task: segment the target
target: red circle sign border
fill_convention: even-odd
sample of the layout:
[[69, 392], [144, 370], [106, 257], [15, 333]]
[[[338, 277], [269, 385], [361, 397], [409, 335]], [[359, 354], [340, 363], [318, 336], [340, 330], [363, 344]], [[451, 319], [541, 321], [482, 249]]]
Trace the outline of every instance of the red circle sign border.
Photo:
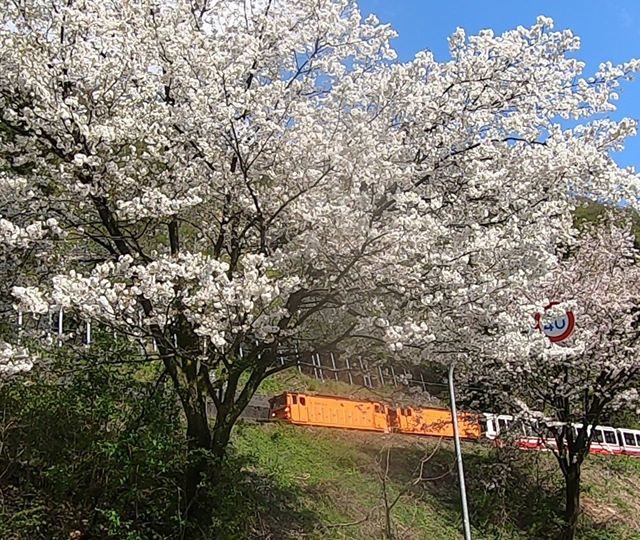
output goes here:
[[[567, 327], [566, 331], [559, 335], [555, 336], [546, 336], [551, 342], [555, 343], [563, 341], [569, 338], [572, 334], [575, 328], [575, 317], [572, 311], [566, 311], [567, 319]], [[536, 326], [540, 331], [544, 333], [544, 332], [541, 326], [541, 320], [542, 314], [536, 313], [534, 317], [536, 321]], [[547, 305], [544, 309], [545, 311], [556, 305], [557, 305], [561, 302], [554, 301]]]

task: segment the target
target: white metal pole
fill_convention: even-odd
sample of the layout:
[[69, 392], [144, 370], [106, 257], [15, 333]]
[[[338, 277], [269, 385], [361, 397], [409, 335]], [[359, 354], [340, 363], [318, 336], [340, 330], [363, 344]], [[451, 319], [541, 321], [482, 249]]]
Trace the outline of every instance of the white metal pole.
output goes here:
[[458, 428], [456, 404], [453, 378], [454, 370], [454, 364], [452, 363], [449, 369], [448, 379], [449, 387], [451, 409], [454, 437], [457, 466], [459, 479], [461, 500], [463, 518], [464, 540], [471, 540], [470, 522], [467, 502], [465, 481], [464, 476], [464, 469]]
[[21, 344], [22, 340], [23, 320], [23, 315], [22, 311], [18, 311], [17, 317], [18, 333], [18, 344]]
[[61, 306], [59, 310], [58, 321], [58, 346], [62, 346], [63, 324], [63, 309]]

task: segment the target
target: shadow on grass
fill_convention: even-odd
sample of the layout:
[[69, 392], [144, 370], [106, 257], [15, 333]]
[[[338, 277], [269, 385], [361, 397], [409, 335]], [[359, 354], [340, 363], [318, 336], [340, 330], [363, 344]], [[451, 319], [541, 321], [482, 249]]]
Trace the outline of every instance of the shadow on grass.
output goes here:
[[[558, 538], [561, 524], [561, 512], [564, 505], [562, 477], [552, 456], [534, 452], [527, 453], [510, 448], [497, 449], [492, 447], [468, 444], [463, 448], [466, 486], [472, 527], [482, 536], [492, 538], [504, 538], [551, 539]], [[461, 527], [461, 507], [454, 448], [451, 442], [443, 441], [430, 459], [421, 465], [421, 461], [435, 449], [434, 441], [424, 444], [396, 445], [392, 442], [387, 476], [398, 489], [406, 489], [413, 498], [426, 502], [436, 511], [446, 515], [447, 519]], [[583, 514], [578, 538], [594, 540], [619, 538], [620, 530], [617, 523], [598, 523]], [[378, 461], [381, 474], [386, 467], [386, 449], [382, 456], [379, 448], [362, 446], [361, 450]]]
[[246, 472], [240, 483], [236, 484], [233, 496], [225, 499], [224, 505], [215, 512], [213, 523], [212, 538], [223, 540], [256, 539], [295, 539], [303, 537], [320, 526], [320, 521], [317, 515], [307, 509], [301, 508], [297, 501], [299, 494], [290, 489], [286, 490], [277, 487], [265, 477], [254, 472]]
[[216, 498], [212, 508], [213, 522], [211, 538], [223, 540], [256, 539], [298, 539], [321, 527], [320, 518], [312, 511], [303, 507], [299, 502], [301, 495], [296, 489], [277, 486], [270, 478], [245, 464], [241, 471], [234, 472], [232, 477], [226, 478], [222, 485], [211, 493]]

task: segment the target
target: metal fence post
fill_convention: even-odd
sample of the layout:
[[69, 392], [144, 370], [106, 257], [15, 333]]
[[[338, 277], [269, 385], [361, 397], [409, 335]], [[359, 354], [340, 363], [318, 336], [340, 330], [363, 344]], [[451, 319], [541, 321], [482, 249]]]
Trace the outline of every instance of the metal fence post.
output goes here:
[[345, 358], [346, 365], [347, 369], [347, 372], [350, 386], [351, 385], [353, 385], [353, 378], [352, 376], [350, 363], [348, 358], [346, 356]]
[[337, 382], [339, 379], [338, 373], [336, 365], [334, 353], [331, 350], [330, 352], [330, 356], [332, 364], [332, 368], [334, 373], [334, 377]]
[[385, 385], [385, 381], [384, 379], [382, 366], [378, 366], [378, 369], [381, 386], [383, 386]]
[[296, 342], [294, 346], [296, 361], [297, 368], [299, 373], [302, 374], [302, 368], [300, 363], [300, 359], [298, 343]]
[[324, 377], [322, 363], [320, 353], [316, 353], [315, 356], [318, 367], [319, 372], [321, 381], [324, 382]]

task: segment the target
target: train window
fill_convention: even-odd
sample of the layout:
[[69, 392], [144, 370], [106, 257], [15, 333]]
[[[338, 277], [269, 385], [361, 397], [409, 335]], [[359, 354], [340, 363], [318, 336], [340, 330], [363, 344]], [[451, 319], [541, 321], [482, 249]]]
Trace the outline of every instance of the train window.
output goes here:
[[625, 445], [632, 446], [636, 446], [635, 438], [633, 434], [631, 433], [623, 433]]
[[600, 443], [604, 442], [603, 441], [602, 430], [598, 429], [596, 429], [593, 436], [593, 442]]
[[636, 434], [637, 446], [640, 446], [640, 434]]
[[297, 403], [297, 395], [292, 395], [292, 402], [295, 406]]
[[380, 413], [381, 411], [380, 409], [380, 405], [375, 403], [374, 408], [375, 413]]
[[277, 409], [285, 406], [286, 404], [286, 395], [282, 394], [273, 398], [272, 403], [271, 405], [272, 409]]
[[604, 433], [605, 440], [607, 444], [617, 444], [615, 434], [615, 432], [609, 430], [605, 430]]
[[411, 408], [406, 408], [406, 416], [410, 416], [412, 415], [412, 411]]
[[501, 432], [505, 431], [504, 432], [508, 431], [508, 421], [504, 419], [498, 419], [499, 431]]
[[299, 398], [300, 404], [301, 406], [305, 406], [306, 405], [306, 401], [305, 397], [300, 396], [302, 397]]

